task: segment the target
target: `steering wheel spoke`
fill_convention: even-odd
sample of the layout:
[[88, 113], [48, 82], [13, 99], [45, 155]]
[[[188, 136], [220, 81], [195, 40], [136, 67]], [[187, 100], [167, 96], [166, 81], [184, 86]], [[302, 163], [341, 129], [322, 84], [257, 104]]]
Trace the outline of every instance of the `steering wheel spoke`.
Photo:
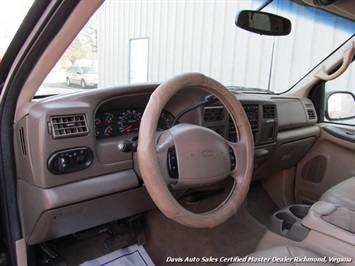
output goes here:
[[241, 140], [236, 143], [228, 142], [228, 146], [233, 150], [236, 163], [235, 168], [231, 169], [231, 174], [237, 182], [239, 182], [244, 178], [245, 168], [247, 163], [246, 160], [247, 151], [246, 150], [246, 143]]
[[[172, 151], [174, 148], [174, 141], [173, 137], [170, 132], [170, 130], [166, 130], [160, 133], [159, 136], [156, 141], [156, 152], [158, 159], [158, 161], [162, 174], [167, 185], [176, 184], [178, 180], [178, 170], [177, 161], [175, 166], [176, 168], [177, 169], [172, 169], [173, 164], [172, 159], [174, 162]], [[176, 175], [172, 174], [171, 171], [176, 171]]]

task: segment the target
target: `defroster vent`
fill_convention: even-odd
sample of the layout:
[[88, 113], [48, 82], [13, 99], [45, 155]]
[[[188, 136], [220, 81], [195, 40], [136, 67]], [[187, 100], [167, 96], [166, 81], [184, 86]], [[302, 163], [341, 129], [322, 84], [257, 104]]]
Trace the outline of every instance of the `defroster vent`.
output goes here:
[[274, 105], [263, 105], [263, 118], [265, 119], [276, 118], [276, 109]]
[[223, 121], [224, 119], [224, 117], [225, 111], [223, 107], [216, 107], [212, 106], [214, 107], [205, 107], [204, 120], [206, 122], [210, 122]]
[[50, 130], [52, 135], [54, 139], [74, 137], [86, 135], [89, 133], [86, 117], [84, 114], [76, 114], [78, 115], [56, 116], [50, 117]]

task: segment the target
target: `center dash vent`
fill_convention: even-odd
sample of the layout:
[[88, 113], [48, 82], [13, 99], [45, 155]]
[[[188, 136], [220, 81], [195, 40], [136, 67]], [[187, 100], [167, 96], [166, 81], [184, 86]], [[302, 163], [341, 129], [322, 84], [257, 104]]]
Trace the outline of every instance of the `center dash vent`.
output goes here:
[[50, 130], [53, 137], [55, 139], [74, 137], [80, 136], [87, 135], [89, 132], [87, 124], [86, 117], [84, 114], [76, 114], [78, 115], [58, 116], [50, 117]]
[[263, 118], [265, 119], [276, 118], [276, 110], [274, 105], [263, 105]]
[[307, 112], [308, 116], [310, 120], [316, 119], [316, 115], [314, 110], [312, 109], [308, 109]]
[[205, 107], [204, 120], [206, 122], [210, 122], [223, 121], [224, 119], [224, 114], [225, 112], [223, 107]]

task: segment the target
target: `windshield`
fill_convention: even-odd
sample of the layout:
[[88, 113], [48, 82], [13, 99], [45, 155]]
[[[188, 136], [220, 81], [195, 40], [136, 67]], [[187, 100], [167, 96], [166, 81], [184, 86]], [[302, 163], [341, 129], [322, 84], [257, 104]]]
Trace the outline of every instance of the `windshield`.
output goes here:
[[[268, 91], [275, 93], [282, 93], [288, 90], [313, 68], [354, 34], [355, 23], [316, 8], [285, 0], [272, 2], [263, 11], [277, 14], [289, 18], [292, 23], [291, 35], [281, 37], [263, 36], [245, 31], [236, 27], [234, 22], [237, 12], [244, 9], [257, 9], [265, 1], [211, 0], [207, 1], [179, 0], [171, 1], [157, 0], [155, 1], [106, 1], [73, 42], [41, 87], [37, 94], [51, 94], [71, 92], [85, 88], [101, 88], [136, 83], [161, 82], [175, 75], [188, 72], [200, 72], [217, 80], [226, 86], [259, 92]], [[74, 65], [97, 66], [97, 77], [93, 80], [87, 80], [77, 75], [68, 76], [66, 70]]]
[[17, 0], [15, 1], [0, 1], [0, 63], [8, 47], [21, 23], [31, 6], [34, 0]]

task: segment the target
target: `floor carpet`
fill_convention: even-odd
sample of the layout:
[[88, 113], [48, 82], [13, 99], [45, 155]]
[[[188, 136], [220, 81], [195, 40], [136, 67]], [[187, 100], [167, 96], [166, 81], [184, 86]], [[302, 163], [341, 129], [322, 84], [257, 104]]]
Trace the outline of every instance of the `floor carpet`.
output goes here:
[[[264, 221], [269, 219], [262, 216], [268, 216], [272, 208], [265, 208], [266, 192], [261, 189], [258, 185], [252, 184], [251, 193], [236, 214], [226, 222], [212, 229], [194, 229], [179, 224], [167, 218], [157, 209], [148, 212], [145, 216], [145, 230], [147, 241], [144, 247], [156, 266], [168, 264], [169, 258], [196, 258], [201, 260], [203, 257], [217, 259], [224, 257], [228, 258], [237, 256], [241, 257], [253, 252], [266, 230], [265, 226], [249, 213], [254, 213], [259, 220]], [[107, 254], [113, 250], [108, 251], [105, 242], [110, 236], [104, 233], [95, 237], [79, 240], [72, 237], [67, 237], [62, 239], [48, 242], [48, 246], [58, 253], [65, 263], [56, 265], [77, 265], [83, 262]], [[207, 207], [213, 207], [218, 206], [220, 202], [224, 200], [229, 191], [227, 190], [232, 186], [227, 186], [227, 189], [221, 194], [208, 198], [197, 204], [185, 204], [185, 207], [195, 210], [199, 212]], [[109, 227], [113, 234], [119, 234], [121, 226], [117, 223], [111, 223]], [[211, 265], [226, 265], [230, 263], [218, 262]], [[198, 265], [195, 263], [189, 263], [192, 265]], [[200, 260], [199, 265], [203, 265]]]

